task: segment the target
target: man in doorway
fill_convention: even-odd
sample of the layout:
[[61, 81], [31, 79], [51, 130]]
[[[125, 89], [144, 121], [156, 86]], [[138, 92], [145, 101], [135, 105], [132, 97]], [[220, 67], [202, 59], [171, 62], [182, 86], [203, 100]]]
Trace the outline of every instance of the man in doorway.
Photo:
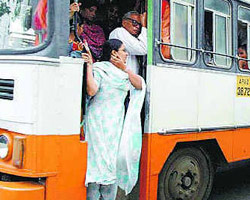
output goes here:
[[138, 55], [146, 55], [147, 53], [147, 38], [146, 17], [146, 13], [140, 15], [138, 12], [134, 11], [130, 11], [123, 16], [122, 21], [122, 27], [117, 28], [110, 33], [109, 39], [118, 39], [122, 41], [125, 46], [126, 50], [129, 54], [127, 62], [127, 67], [133, 71], [134, 73], [138, 74], [139, 70], [139, 64], [136, 57]]
[[[137, 12], [135, 11], [130, 11], [123, 16], [122, 21], [122, 27], [119, 27], [113, 30], [110, 34], [109, 39], [118, 39], [122, 41], [129, 55], [127, 59], [127, 68], [134, 72], [134, 73], [139, 74], [139, 67], [140, 67], [136, 56], [142, 56], [147, 54], [147, 38], [146, 17], [146, 13], [145, 13], [141, 15]], [[116, 199], [116, 200], [120, 200], [137, 199], [133, 197], [138, 196], [139, 192], [138, 183], [133, 190], [133, 192], [127, 196], [125, 196], [125, 192], [120, 189], [118, 189], [118, 193]], [[129, 96], [131, 95], [128, 95], [125, 101], [125, 106], [127, 109], [129, 102]]]

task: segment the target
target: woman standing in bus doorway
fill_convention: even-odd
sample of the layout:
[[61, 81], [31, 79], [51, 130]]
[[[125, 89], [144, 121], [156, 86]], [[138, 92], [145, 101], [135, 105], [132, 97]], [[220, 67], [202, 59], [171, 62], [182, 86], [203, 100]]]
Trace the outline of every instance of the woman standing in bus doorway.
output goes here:
[[[87, 75], [87, 94], [91, 97], [87, 107], [87, 111], [85, 119], [84, 128], [88, 145], [88, 159], [86, 179], [87, 195], [88, 200], [113, 200], [115, 199], [118, 185], [124, 189], [129, 194], [138, 179], [139, 162], [141, 147], [141, 128], [140, 113], [145, 94], [145, 84], [143, 79], [131, 71], [126, 69], [126, 60], [128, 55], [122, 42], [116, 39], [112, 39], [104, 43], [103, 48], [103, 54], [100, 61], [92, 65], [92, 58], [90, 52], [85, 44], [88, 53], [82, 55], [88, 64]], [[124, 101], [129, 89], [131, 93], [131, 101], [125, 117]]]

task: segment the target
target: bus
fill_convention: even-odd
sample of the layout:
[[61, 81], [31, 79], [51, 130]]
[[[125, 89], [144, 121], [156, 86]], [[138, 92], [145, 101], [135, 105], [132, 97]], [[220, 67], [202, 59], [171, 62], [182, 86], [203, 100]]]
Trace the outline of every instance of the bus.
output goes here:
[[[217, 168], [239, 161], [244, 161], [250, 159], [250, 71], [249, 65], [250, 47], [250, 0], [149, 0], [141, 1], [147, 12], [148, 47], [147, 60], [141, 67], [143, 76], [148, 84], [144, 108], [144, 123], [142, 150], [140, 166], [139, 191], [138, 200], [208, 200], [213, 184], [213, 178]], [[19, 199], [30, 200], [44, 200], [65, 199], [86, 200], [86, 190], [84, 186], [87, 158], [87, 144], [81, 136], [80, 125], [85, 96], [84, 83], [84, 63], [82, 59], [68, 57], [69, 17], [69, 1], [41, 0], [3, 0], [0, 4], [0, 173], [0, 199], [15, 200]]]
[[[86, 169], [87, 143], [80, 138], [81, 109], [83, 70], [83, 60], [67, 57], [67, 42], [69, 35], [69, 2], [65, 1], [29, 0], [2, 0], [0, 4], [0, 41], [0, 111], [0, 195], [0, 199], [13, 200], [21, 199], [25, 200], [74, 199], [86, 199], [86, 190], [84, 183]], [[62, 18], [62, 12], [66, 14]]]

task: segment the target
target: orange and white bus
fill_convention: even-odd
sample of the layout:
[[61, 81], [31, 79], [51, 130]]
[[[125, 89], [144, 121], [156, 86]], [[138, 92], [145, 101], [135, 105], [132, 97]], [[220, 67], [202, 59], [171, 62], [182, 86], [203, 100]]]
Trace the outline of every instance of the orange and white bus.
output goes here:
[[[147, 0], [146, 5], [148, 16], [148, 46], [147, 65], [141, 66], [147, 85], [147, 94], [145, 99], [143, 144], [141, 159], [139, 200], [205, 200], [209, 197], [216, 168], [234, 162], [250, 159], [250, 72], [248, 66], [250, 51], [250, 0]], [[26, 200], [69, 200], [86, 200], [86, 190], [84, 183], [86, 168], [87, 143], [80, 136], [80, 129], [83, 92], [83, 60], [68, 57], [69, 15], [69, 1], [41, 0], [1, 0], [0, 6], [0, 199], [13, 200], [21, 199]]]

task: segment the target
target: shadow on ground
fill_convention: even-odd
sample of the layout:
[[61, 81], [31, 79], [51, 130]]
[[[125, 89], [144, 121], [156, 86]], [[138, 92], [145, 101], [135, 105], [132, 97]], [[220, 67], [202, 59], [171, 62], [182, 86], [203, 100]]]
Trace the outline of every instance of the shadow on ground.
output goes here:
[[250, 200], [250, 161], [243, 163], [238, 163], [227, 168], [221, 169], [217, 172], [214, 179], [214, 183], [212, 191], [209, 200]]

